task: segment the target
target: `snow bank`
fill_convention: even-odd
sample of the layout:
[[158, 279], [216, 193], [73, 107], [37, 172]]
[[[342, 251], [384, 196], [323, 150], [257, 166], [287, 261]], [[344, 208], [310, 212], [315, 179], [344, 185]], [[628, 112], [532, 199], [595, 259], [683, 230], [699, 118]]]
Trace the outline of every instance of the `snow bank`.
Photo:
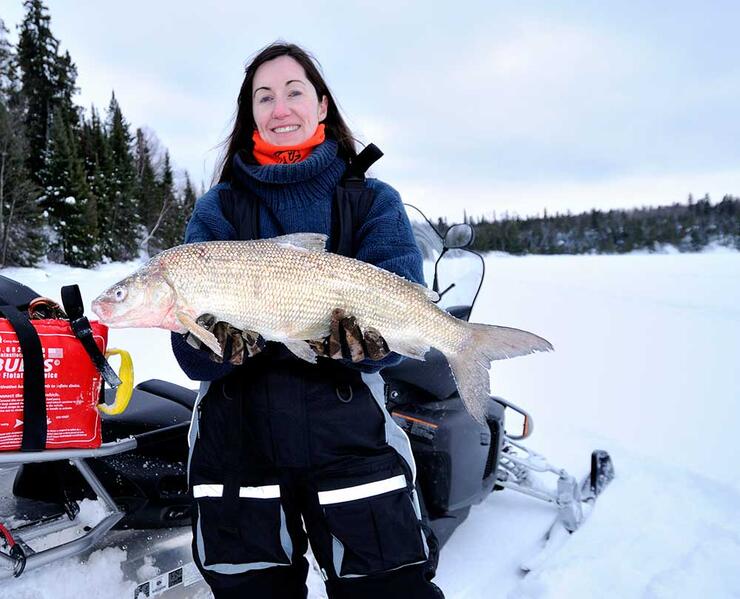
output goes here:
[[94, 552], [84, 564], [73, 558], [66, 559], [56, 564], [39, 569], [18, 579], [2, 581], [3, 597], [15, 599], [60, 599], [107, 598], [114, 599], [133, 597], [134, 587], [124, 581], [121, 566], [126, 558], [126, 552], [119, 548], [108, 548]]
[[618, 451], [619, 476], [600, 500], [591, 517], [541, 571], [531, 573], [507, 595], [509, 599], [555, 599], [565, 597], [612, 599], [634, 598], [665, 599], [700, 597], [727, 598], [740, 597], [740, 495], [730, 487], [668, 464], [652, 461], [647, 462], [637, 453], [622, 449]]

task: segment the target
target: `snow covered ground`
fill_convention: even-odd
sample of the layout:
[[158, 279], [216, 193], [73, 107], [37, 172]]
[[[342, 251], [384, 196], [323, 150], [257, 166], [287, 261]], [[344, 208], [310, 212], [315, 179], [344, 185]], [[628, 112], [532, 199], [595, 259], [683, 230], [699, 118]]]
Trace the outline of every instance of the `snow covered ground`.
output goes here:
[[[617, 476], [582, 529], [543, 567], [521, 578], [517, 566], [532, 553], [555, 514], [544, 504], [508, 491], [497, 493], [472, 510], [470, 517], [455, 533], [442, 552], [437, 582], [449, 598], [567, 599], [674, 599], [704, 596], [716, 599], [740, 597], [740, 258], [740, 253], [718, 251], [710, 253], [611, 256], [487, 257], [487, 277], [472, 320], [526, 328], [551, 340], [557, 352], [496, 363], [491, 377], [494, 392], [527, 408], [535, 418], [535, 431], [527, 444], [574, 474], [586, 474], [591, 448], [607, 449], [614, 459]], [[30, 573], [18, 581], [2, 581], [2, 596], [23, 599], [128, 596], [120, 566], [125, 556], [118, 548], [95, 553], [86, 568], [74, 561]], [[105, 287], [132, 271], [136, 264], [110, 264], [90, 272], [51, 265], [43, 269], [6, 269], [1, 273], [20, 280], [45, 295], [58, 298], [60, 285], [78, 282], [88, 302]], [[191, 386], [170, 355], [168, 333], [154, 330], [113, 330], [110, 345], [128, 349], [134, 356], [137, 382], [156, 376]], [[319, 579], [310, 578], [311, 598], [325, 597]]]

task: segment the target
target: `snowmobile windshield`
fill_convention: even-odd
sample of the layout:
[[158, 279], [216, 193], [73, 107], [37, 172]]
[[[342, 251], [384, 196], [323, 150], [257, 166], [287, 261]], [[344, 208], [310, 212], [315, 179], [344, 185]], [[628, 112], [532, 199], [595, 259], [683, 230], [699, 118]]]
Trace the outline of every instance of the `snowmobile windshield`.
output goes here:
[[[431, 223], [419, 209], [409, 204], [405, 204], [406, 211], [410, 221], [413, 233], [425, 263], [430, 262], [433, 264], [438, 260], [444, 248], [443, 239]], [[439, 226], [446, 228], [444, 224], [440, 222]], [[431, 286], [431, 278], [427, 281]]]
[[438, 305], [444, 309], [459, 306], [471, 306], [483, 275], [482, 263], [477, 255], [464, 249], [444, 249], [444, 235], [449, 227], [443, 220], [433, 224], [417, 207], [406, 204], [406, 209], [417, 244], [421, 250], [424, 262], [424, 276], [428, 287], [432, 288], [435, 272], [435, 265], [438, 261], [437, 270], [438, 291], [442, 296]]

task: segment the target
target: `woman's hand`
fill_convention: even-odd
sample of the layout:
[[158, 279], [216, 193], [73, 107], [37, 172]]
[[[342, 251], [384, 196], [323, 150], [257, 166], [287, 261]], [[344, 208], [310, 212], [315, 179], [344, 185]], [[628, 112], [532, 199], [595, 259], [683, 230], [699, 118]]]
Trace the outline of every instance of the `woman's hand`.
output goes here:
[[330, 335], [323, 339], [308, 342], [316, 355], [336, 359], [350, 359], [354, 362], [360, 362], [366, 358], [377, 361], [388, 355], [390, 351], [386, 342], [377, 330], [369, 327], [363, 332], [358, 325], [354, 316], [346, 314], [343, 309], [338, 308], [332, 311]]
[[248, 357], [254, 356], [265, 348], [265, 341], [260, 334], [252, 331], [243, 331], [224, 321], [217, 321], [214, 315], [206, 313], [201, 315], [196, 319], [196, 323], [214, 334], [223, 352], [223, 357], [216, 354], [191, 335], [188, 335], [188, 344], [207, 352], [211, 360], [218, 363], [228, 362], [234, 365], [240, 365], [244, 362], [245, 350]]

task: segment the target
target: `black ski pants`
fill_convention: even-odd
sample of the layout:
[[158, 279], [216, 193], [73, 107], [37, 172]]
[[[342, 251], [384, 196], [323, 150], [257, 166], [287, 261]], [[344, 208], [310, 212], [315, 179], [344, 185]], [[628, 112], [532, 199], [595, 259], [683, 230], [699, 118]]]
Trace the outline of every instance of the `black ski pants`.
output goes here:
[[368, 598], [399, 599], [443, 599], [443, 594], [431, 581], [433, 574], [428, 558], [428, 541], [422, 529], [408, 457], [388, 443], [389, 427], [395, 427], [359, 372], [330, 365], [320, 368], [290, 360], [274, 362], [256, 360], [212, 385], [197, 406], [191, 433], [190, 484], [193, 495], [194, 559], [217, 599], [241, 598], [305, 599], [308, 563], [305, 557], [309, 541], [330, 599]]

